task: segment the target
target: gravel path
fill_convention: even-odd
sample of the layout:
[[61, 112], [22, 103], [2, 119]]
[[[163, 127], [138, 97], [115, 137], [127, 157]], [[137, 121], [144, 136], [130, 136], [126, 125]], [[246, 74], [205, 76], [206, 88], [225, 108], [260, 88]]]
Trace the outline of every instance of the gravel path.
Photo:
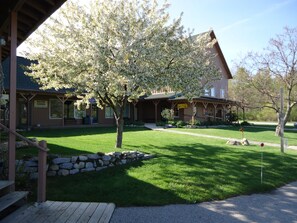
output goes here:
[[171, 205], [155, 207], [142, 207], [116, 208], [111, 220], [110, 223], [201, 223], [235, 223], [239, 222], [258, 223], [297, 223], [297, 182], [293, 182], [278, 189], [270, 193], [262, 194], [255, 194], [247, 196], [240, 196], [227, 199], [222, 201], [206, 202], [198, 204], [188, 205]]

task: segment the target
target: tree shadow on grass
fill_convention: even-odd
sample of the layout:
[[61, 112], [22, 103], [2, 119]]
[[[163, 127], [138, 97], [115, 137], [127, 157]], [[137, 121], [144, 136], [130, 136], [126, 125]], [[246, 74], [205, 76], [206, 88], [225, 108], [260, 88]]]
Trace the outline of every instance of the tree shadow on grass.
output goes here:
[[190, 191], [202, 192], [200, 196], [194, 195], [190, 198], [190, 202], [196, 201], [198, 202], [207, 200], [220, 199], [241, 194], [247, 194], [268, 191], [297, 179], [297, 168], [296, 157], [275, 152], [264, 151], [263, 170], [263, 181], [261, 185], [261, 152], [256, 149], [248, 149], [245, 147], [212, 146], [198, 143], [183, 146], [169, 145], [157, 147], [155, 151], [161, 151], [156, 154], [157, 158], [151, 161], [154, 165], [162, 165], [162, 171], [159, 171], [155, 178], [163, 179], [169, 184], [174, 186], [178, 194], [183, 192], [186, 187]]
[[62, 201], [100, 202], [112, 202], [120, 206], [155, 205], [159, 205], [171, 203], [183, 203], [187, 202], [175, 194], [168, 190], [165, 190], [145, 181], [137, 179], [128, 174], [128, 170], [131, 169], [139, 168], [144, 164], [140, 161], [123, 166], [118, 166], [105, 169], [99, 172], [91, 172], [69, 176], [63, 177], [52, 177], [48, 178], [47, 189], [47, 199], [51, 200]]
[[[89, 135], [93, 135], [102, 134], [100, 135], [107, 134], [112, 134], [116, 133], [116, 129], [115, 125], [110, 127], [98, 127], [86, 128], [80, 127], [68, 128], [48, 129], [42, 129], [34, 130], [27, 132], [21, 132], [21, 134], [27, 137], [33, 137], [31, 136], [38, 137], [43, 137], [52, 138], [65, 137], [78, 136]], [[146, 131], [148, 130], [147, 128], [143, 127], [124, 127], [124, 132]]]

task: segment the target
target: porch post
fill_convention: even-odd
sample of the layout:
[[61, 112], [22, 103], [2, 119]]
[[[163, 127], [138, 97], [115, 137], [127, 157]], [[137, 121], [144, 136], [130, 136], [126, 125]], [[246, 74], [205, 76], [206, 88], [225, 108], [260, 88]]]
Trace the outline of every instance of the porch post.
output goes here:
[[193, 111], [192, 116], [192, 125], [194, 125], [195, 115], [196, 117], [197, 112], [196, 103], [198, 102], [191, 102], [192, 108], [192, 113]]
[[208, 104], [208, 103], [203, 102], [204, 110], [204, 117], [205, 121], [207, 121], [206, 112]]
[[217, 108], [217, 104], [213, 104], [214, 108], [214, 121], [216, 121], [216, 116]]
[[131, 120], [136, 121], [137, 119], [137, 114], [134, 114], [138, 111], [136, 111], [136, 107], [137, 101], [133, 101], [132, 104], [133, 102], [133, 113], [132, 113], [133, 115], [133, 119]]
[[222, 109], [223, 107], [222, 112], [222, 120], [225, 121], [226, 121], [225, 113], [226, 111], [225, 112], [226, 106], [224, 105], [222, 105]]
[[[10, 133], [9, 131], [9, 140], [8, 145], [9, 143], [8, 161], [9, 165], [8, 176], [8, 180], [15, 181], [15, 142], [16, 138], [15, 136], [12, 132], [13, 132], [15, 132], [16, 128], [16, 75], [17, 59], [16, 55], [17, 41], [17, 12], [13, 11], [12, 11], [10, 17], [11, 15], [11, 27], [10, 34], [11, 32], [10, 40], [11, 38], [10, 57], [10, 79], [9, 102], [9, 127], [11, 131]], [[14, 186], [12, 186], [11, 190], [14, 190]]]
[[44, 141], [40, 141], [39, 144], [45, 150], [40, 150], [39, 148], [38, 159], [38, 180], [37, 197], [37, 202], [40, 203], [45, 202], [46, 200], [46, 169], [47, 151], [46, 153], [47, 147], [47, 142], [43, 140]]
[[157, 108], [159, 101], [160, 100], [155, 100], [157, 101], [153, 101], [153, 102], [155, 106], [155, 123], [157, 123], [158, 119], [158, 115]]

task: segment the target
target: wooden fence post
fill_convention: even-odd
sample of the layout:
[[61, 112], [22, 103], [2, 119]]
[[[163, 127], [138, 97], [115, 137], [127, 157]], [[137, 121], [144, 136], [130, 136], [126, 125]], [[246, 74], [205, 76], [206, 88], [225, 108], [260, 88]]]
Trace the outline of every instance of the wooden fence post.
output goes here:
[[39, 149], [38, 158], [38, 181], [37, 198], [37, 202], [40, 203], [45, 202], [46, 200], [46, 175], [47, 167], [46, 169], [47, 154], [46, 149], [47, 151], [47, 145], [46, 141], [43, 140], [39, 142], [39, 145], [46, 150], [43, 150]]

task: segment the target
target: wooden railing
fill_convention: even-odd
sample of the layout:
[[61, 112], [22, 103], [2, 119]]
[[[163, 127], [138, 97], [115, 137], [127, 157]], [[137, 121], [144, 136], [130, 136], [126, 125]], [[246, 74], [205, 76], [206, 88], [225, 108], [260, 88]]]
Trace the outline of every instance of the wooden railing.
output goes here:
[[46, 167], [47, 153], [49, 150], [47, 149], [47, 145], [46, 141], [43, 140], [38, 143], [34, 142], [23, 136], [18, 133], [11, 130], [7, 127], [1, 123], [0, 122], [0, 127], [4, 129], [4, 130], [13, 134], [20, 139], [26, 142], [30, 145], [34, 147], [38, 148], [39, 152], [38, 153], [38, 179], [37, 198], [37, 203], [41, 203], [46, 201]]

